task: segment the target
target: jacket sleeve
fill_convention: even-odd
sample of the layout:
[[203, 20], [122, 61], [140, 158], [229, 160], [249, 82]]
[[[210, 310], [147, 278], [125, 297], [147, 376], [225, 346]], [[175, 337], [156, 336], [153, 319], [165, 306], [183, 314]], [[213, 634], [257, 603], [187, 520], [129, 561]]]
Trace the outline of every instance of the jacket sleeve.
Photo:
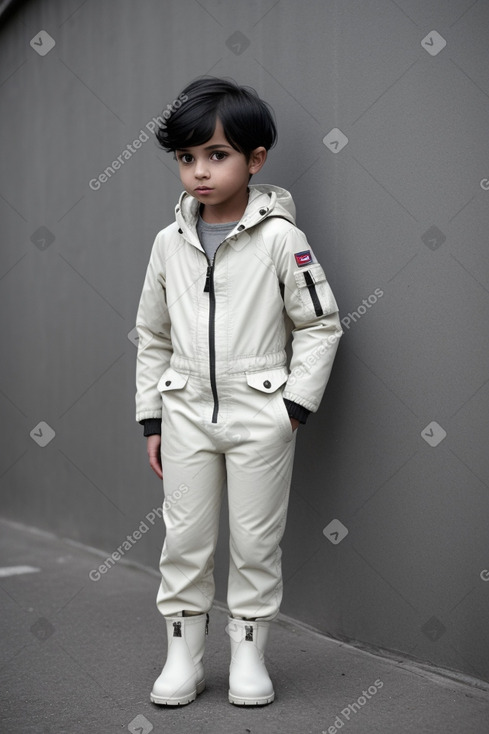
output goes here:
[[136, 371], [136, 421], [161, 418], [162, 412], [161, 396], [156, 386], [163, 372], [169, 365], [172, 351], [169, 314], [166, 301], [166, 286], [162, 237], [160, 232], [154, 242], [143, 286], [136, 318], [136, 326], [138, 334], [138, 345]]
[[285, 309], [292, 323], [292, 352], [289, 377], [283, 394], [284, 398], [304, 407], [311, 412], [317, 411], [329, 378], [340, 338], [342, 333], [337, 304], [322, 267], [317, 261], [303, 232], [293, 226], [284, 237], [276, 265], [279, 279], [282, 285]]

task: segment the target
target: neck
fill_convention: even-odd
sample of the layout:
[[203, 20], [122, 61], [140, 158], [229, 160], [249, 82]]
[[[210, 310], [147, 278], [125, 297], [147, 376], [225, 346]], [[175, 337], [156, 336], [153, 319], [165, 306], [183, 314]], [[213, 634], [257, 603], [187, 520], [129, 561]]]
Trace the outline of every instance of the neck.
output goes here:
[[210, 223], [224, 223], [240, 220], [248, 203], [249, 191], [247, 188], [242, 198], [239, 202], [232, 202], [214, 205], [205, 204], [201, 204], [200, 209], [200, 215], [205, 222]]

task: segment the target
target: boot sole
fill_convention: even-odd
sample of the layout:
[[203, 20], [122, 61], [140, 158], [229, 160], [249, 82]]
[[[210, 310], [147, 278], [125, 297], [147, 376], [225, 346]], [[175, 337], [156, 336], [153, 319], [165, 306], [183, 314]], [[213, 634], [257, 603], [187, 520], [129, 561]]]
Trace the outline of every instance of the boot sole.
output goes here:
[[186, 696], [176, 698], [160, 697], [156, 696], [151, 692], [150, 697], [151, 702], [158, 705], [177, 706], [181, 706], [186, 705], [192, 702], [196, 699], [197, 695], [203, 692], [205, 688], [205, 679], [197, 685], [196, 690]]
[[234, 695], [229, 692], [228, 697], [229, 703], [240, 706], [261, 706], [269, 704], [273, 702], [275, 697], [275, 693], [269, 696], [258, 698], [259, 697], [251, 698], [247, 698], [239, 697]]

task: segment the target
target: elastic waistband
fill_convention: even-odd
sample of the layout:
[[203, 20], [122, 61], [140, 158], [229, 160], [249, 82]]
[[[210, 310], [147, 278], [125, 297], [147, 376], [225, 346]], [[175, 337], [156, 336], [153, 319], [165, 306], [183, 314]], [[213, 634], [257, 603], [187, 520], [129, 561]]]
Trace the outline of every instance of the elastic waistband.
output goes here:
[[[287, 355], [285, 350], [280, 351], [258, 356], [254, 356], [248, 355], [229, 360], [216, 360], [215, 369], [216, 377], [227, 375], [240, 374], [283, 367], [287, 364]], [[170, 365], [176, 370], [186, 374], [207, 377], [209, 376], [209, 361], [199, 361], [194, 357], [190, 358], [179, 354], [173, 353], [171, 357]]]

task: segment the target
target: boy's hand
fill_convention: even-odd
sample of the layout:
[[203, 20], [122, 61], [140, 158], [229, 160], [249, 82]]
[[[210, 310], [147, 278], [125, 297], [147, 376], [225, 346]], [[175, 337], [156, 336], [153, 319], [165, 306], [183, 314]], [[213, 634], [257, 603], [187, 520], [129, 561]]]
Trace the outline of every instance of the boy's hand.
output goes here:
[[161, 480], [163, 477], [160, 452], [161, 442], [161, 435], [157, 434], [154, 434], [147, 437], [147, 450], [150, 466]]
[[293, 431], [294, 431], [299, 427], [300, 423], [300, 421], [294, 418], [290, 418], [290, 420], [292, 427]]

